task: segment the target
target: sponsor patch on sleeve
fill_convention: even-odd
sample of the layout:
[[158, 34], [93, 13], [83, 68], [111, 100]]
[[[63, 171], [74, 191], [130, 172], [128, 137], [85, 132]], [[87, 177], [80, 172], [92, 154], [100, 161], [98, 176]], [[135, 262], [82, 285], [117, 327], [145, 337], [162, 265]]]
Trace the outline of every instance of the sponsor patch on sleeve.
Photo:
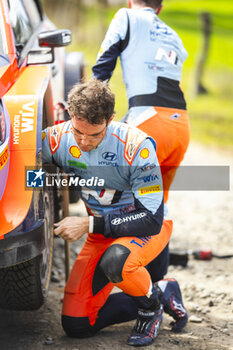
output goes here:
[[141, 188], [139, 188], [139, 194], [140, 196], [153, 193], [160, 192], [161, 192], [161, 186], [159, 185], [152, 185], [154, 186], [149, 186]]
[[141, 158], [145, 159], [149, 157], [149, 150], [146, 148], [145, 148], [141, 150], [140, 154]]

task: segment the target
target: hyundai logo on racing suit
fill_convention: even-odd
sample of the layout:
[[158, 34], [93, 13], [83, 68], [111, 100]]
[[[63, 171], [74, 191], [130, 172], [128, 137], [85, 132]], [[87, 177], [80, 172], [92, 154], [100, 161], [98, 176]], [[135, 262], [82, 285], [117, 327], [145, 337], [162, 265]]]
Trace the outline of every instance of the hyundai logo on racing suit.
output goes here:
[[115, 153], [111, 152], [104, 152], [102, 155], [103, 158], [108, 161], [115, 161], [117, 157], [117, 155]]
[[119, 225], [125, 222], [127, 222], [139, 219], [145, 217], [147, 214], [145, 212], [141, 212], [143, 213], [139, 213], [134, 215], [127, 216], [123, 218], [117, 217], [119, 218], [114, 218], [111, 222], [111, 224], [115, 225]]

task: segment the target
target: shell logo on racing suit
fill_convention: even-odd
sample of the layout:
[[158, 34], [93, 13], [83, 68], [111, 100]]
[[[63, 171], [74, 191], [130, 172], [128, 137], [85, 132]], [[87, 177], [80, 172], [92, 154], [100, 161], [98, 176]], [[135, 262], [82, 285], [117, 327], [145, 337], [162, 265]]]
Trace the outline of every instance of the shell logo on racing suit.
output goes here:
[[140, 155], [143, 159], [145, 159], [149, 157], [149, 150], [146, 148], [145, 148], [141, 150]]
[[80, 158], [81, 154], [82, 154], [80, 150], [77, 146], [71, 146], [69, 150], [70, 154], [74, 157], [76, 158]]

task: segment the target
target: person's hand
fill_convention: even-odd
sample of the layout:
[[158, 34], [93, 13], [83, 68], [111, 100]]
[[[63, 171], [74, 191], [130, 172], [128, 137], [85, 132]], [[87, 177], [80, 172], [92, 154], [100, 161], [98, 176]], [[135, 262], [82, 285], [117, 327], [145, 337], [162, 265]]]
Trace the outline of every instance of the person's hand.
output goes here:
[[69, 216], [54, 224], [55, 227], [54, 234], [70, 242], [73, 242], [79, 239], [86, 233], [88, 233], [89, 227], [89, 217], [81, 217]]

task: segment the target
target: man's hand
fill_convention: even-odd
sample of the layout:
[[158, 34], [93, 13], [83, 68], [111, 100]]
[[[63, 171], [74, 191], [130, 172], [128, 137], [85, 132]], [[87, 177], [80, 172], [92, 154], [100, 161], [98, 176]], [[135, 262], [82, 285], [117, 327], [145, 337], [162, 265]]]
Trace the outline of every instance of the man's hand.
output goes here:
[[68, 242], [73, 242], [79, 239], [86, 233], [88, 233], [89, 227], [89, 217], [82, 217], [68, 216], [63, 219], [57, 223], [54, 224], [55, 228], [54, 232], [57, 236], [61, 237], [65, 240], [70, 241]]

